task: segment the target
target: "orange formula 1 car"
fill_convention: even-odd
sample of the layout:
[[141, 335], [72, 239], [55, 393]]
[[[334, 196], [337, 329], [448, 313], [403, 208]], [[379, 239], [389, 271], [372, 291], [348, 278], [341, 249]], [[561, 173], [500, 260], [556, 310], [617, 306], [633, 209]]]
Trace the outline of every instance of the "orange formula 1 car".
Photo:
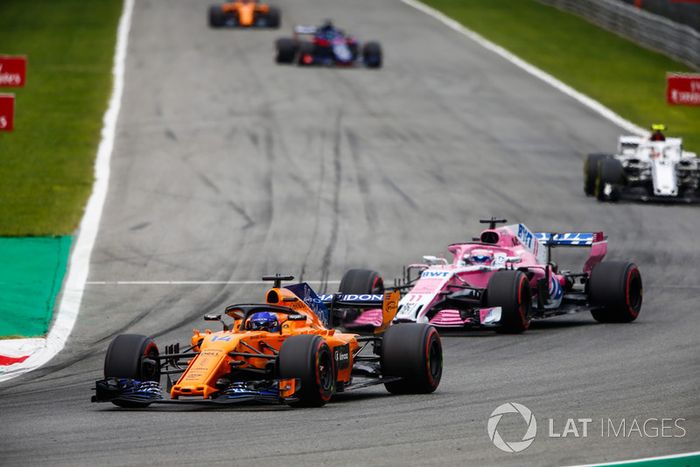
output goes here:
[[226, 26], [237, 27], [257, 27], [278, 28], [280, 25], [280, 10], [276, 7], [261, 3], [256, 0], [235, 0], [231, 2], [210, 6], [209, 11], [209, 23], [211, 27], [222, 27]]
[[[195, 330], [189, 346], [181, 351], [179, 344], [167, 345], [163, 354], [151, 338], [135, 334], [119, 335], [111, 342], [106, 354], [103, 379], [96, 382], [94, 402], [110, 402], [121, 407], [145, 407], [153, 403], [231, 404], [248, 402], [285, 403], [294, 406], [322, 406], [337, 393], [382, 383], [390, 393], [431, 393], [439, 386], [442, 372], [442, 345], [436, 329], [428, 324], [405, 323], [389, 326], [397, 311], [399, 292], [386, 292], [378, 303], [372, 295], [333, 296], [327, 306], [305, 282], [282, 287], [280, 282], [294, 279], [277, 275], [262, 279], [274, 281], [274, 286], [266, 292], [266, 303], [230, 305], [225, 312], [234, 322], [228, 324], [218, 315], [205, 315], [205, 320], [222, 322], [223, 330], [216, 332]], [[383, 313], [383, 324], [370, 336], [339, 332], [328, 325], [334, 310], [340, 308], [380, 308]], [[160, 383], [163, 376], [167, 381], [167, 397]], [[174, 383], [172, 375], [180, 375]]]

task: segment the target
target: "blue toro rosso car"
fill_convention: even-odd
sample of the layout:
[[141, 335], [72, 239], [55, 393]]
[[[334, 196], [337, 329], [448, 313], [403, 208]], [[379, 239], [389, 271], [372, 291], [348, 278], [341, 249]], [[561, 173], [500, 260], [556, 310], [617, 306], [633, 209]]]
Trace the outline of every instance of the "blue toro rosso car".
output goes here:
[[296, 63], [302, 66], [324, 65], [329, 66], [352, 66], [358, 64], [362, 64], [369, 68], [380, 68], [382, 64], [382, 50], [379, 42], [366, 42], [361, 47], [357, 40], [340, 29], [336, 28], [330, 21], [327, 21], [319, 27], [311, 26], [295, 26], [293, 38], [281, 38], [276, 41], [276, 62], [282, 64], [291, 64]]

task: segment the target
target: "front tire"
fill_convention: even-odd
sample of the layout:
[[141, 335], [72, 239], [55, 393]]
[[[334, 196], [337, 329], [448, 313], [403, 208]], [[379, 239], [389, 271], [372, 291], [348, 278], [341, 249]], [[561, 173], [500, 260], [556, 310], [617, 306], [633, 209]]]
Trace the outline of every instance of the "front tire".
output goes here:
[[380, 44], [377, 42], [369, 42], [364, 45], [362, 54], [365, 65], [369, 68], [381, 68], [382, 64], [382, 50]]
[[584, 174], [584, 193], [588, 196], [594, 196], [595, 192], [595, 187], [598, 176], [598, 172], [599, 162], [604, 159], [611, 157], [605, 154], [589, 154], [584, 161], [584, 166], [583, 170]]
[[335, 391], [335, 367], [332, 353], [326, 342], [318, 335], [305, 334], [291, 336], [285, 340], [279, 351], [279, 374], [282, 379], [300, 378], [301, 382], [301, 388], [297, 393], [298, 401], [289, 404], [293, 406], [306, 407], [320, 407], [329, 401]]
[[[109, 346], [105, 357], [104, 372], [104, 378], [123, 378], [141, 381], [149, 381], [160, 382], [160, 366], [157, 358], [159, 354], [157, 346], [153, 340], [146, 336], [134, 334], [117, 335]], [[149, 404], [127, 401], [114, 400], [113, 404], [125, 408], [138, 408], [148, 406]]]
[[487, 301], [489, 307], [501, 307], [501, 326], [497, 328], [497, 332], [516, 334], [523, 332], [529, 328], [530, 322], [532, 297], [530, 285], [526, 275], [522, 271], [502, 270], [494, 273], [490, 279], [487, 288]]
[[125, 334], [116, 336], [109, 346], [105, 357], [104, 372], [105, 379], [111, 377], [132, 379], [142, 381], [160, 381], [160, 369], [156, 358], [159, 354], [157, 346], [153, 340], [146, 336], [134, 334]]
[[381, 361], [382, 377], [401, 377], [401, 380], [385, 383], [386, 390], [394, 394], [425, 394], [434, 392], [439, 385], [442, 374], [442, 348], [439, 334], [433, 326], [427, 324], [405, 323], [399, 323], [388, 328], [384, 334], [382, 342]]
[[[600, 159], [598, 167], [598, 175], [595, 187], [595, 196], [600, 201], [617, 201], [620, 187], [624, 182], [624, 173], [622, 165], [617, 159], [610, 158], [608, 159]], [[611, 191], [607, 193], [607, 187], [610, 187]]]
[[591, 306], [591, 313], [595, 320], [602, 322], [624, 323], [633, 321], [638, 317], [642, 304], [643, 288], [641, 275], [637, 266], [630, 262], [608, 261], [597, 264], [591, 272], [588, 285], [589, 302]]

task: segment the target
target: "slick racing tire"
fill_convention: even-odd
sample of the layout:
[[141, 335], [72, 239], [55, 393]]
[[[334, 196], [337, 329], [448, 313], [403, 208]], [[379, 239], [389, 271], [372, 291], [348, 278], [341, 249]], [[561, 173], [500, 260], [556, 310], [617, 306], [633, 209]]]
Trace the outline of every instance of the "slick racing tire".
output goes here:
[[380, 44], [376, 42], [367, 42], [363, 47], [362, 52], [362, 56], [364, 64], [369, 68], [380, 68], [382, 65], [382, 50]]
[[295, 395], [299, 401], [291, 402], [290, 405], [304, 407], [319, 407], [325, 405], [334, 394], [336, 378], [335, 366], [332, 353], [326, 342], [318, 335], [305, 334], [291, 336], [285, 340], [279, 351], [278, 361], [280, 378], [285, 379], [297, 378], [301, 380], [301, 387]]
[[277, 54], [276, 57], [276, 62], [282, 64], [289, 64], [293, 63], [297, 52], [298, 47], [296, 41], [290, 38], [281, 38], [277, 40], [276, 45]]
[[315, 46], [310, 42], [300, 42], [299, 47], [298, 64], [301, 66], [308, 66], [313, 64], [315, 52]]
[[351, 269], [346, 271], [341, 280], [339, 287], [339, 292], [346, 294], [382, 294], [384, 291], [384, 285], [383, 280], [379, 274], [375, 271], [363, 269]]
[[384, 334], [381, 346], [381, 369], [383, 378], [400, 377], [400, 380], [385, 383], [386, 390], [394, 394], [425, 394], [434, 392], [439, 385], [442, 374], [443, 355], [441, 342], [438, 332], [433, 326], [422, 323], [399, 323], [388, 328]]
[[274, 6], [270, 6], [268, 11], [266, 21], [267, 19], [267, 26], [270, 28], [279, 28], [281, 20], [281, 13], [279, 8]]
[[[360, 295], [367, 294], [382, 294], [384, 291], [384, 285], [382, 277], [375, 271], [363, 269], [350, 269], [342, 276], [338, 292], [344, 294], [356, 294]], [[354, 321], [361, 315], [361, 310], [351, 309], [345, 310], [337, 310], [338, 312], [334, 319], [339, 320], [341, 324]]]
[[606, 154], [589, 154], [584, 162], [584, 166], [583, 170], [584, 174], [584, 192], [586, 196], [593, 196], [595, 192], [595, 188], [598, 175], [599, 162], [604, 159], [611, 157]]
[[[599, 159], [598, 170], [598, 174], [595, 186], [595, 196], [600, 201], [617, 201], [619, 188], [624, 182], [624, 174], [622, 164], [617, 159], [610, 158]], [[605, 192], [605, 188], [608, 184], [614, 189], [609, 194]]]
[[595, 320], [602, 322], [624, 323], [633, 321], [638, 317], [642, 304], [643, 288], [641, 275], [639, 269], [633, 262], [607, 261], [598, 264], [592, 269], [588, 284], [588, 295], [591, 308], [591, 313]]
[[487, 288], [487, 297], [488, 307], [501, 307], [501, 320], [497, 332], [514, 334], [523, 332], [529, 328], [530, 322], [532, 297], [530, 285], [526, 275], [522, 271], [508, 270], [501, 270], [495, 272], [490, 279]]
[[210, 27], [221, 27], [225, 25], [226, 18], [221, 6], [222, 5], [211, 5], [209, 8], [209, 16], [208, 14], [209, 22]]
[[[142, 381], [160, 381], [160, 366], [157, 358], [159, 354], [157, 346], [153, 340], [147, 336], [132, 334], [125, 334], [116, 336], [108, 347], [105, 359], [104, 370], [104, 378], [124, 378]], [[149, 404], [127, 401], [112, 401], [115, 405], [126, 408], [133, 408], [144, 407]]]
[[160, 367], [156, 358], [159, 354], [157, 346], [153, 340], [146, 336], [134, 334], [123, 334], [115, 337], [108, 347], [105, 359], [104, 370], [105, 378], [115, 377], [133, 379], [141, 381], [160, 381]]

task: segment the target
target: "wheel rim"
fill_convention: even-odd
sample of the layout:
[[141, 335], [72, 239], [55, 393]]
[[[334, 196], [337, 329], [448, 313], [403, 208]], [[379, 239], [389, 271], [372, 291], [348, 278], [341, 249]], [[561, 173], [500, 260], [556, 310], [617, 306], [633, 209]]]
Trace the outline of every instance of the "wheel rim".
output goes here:
[[320, 393], [324, 399], [328, 399], [332, 393], [334, 382], [334, 376], [333, 365], [330, 352], [326, 349], [321, 349], [318, 354], [317, 373], [317, 379], [319, 386]]
[[528, 291], [527, 284], [527, 280], [524, 276], [520, 281], [519, 300], [519, 309], [522, 322], [524, 328], [528, 328], [530, 321], [530, 309], [531, 297]]
[[159, 371], [157, 356], [158, 358], [158, 351], [155, 345], [151, 344], [144, 353], [144, 358], [153, 359], [157, 363], [154, 365], [144, 365], [142, 361], [140, 365], [140, 369], [141, 376], [143, 380], [152, 381], [159, 381]]

